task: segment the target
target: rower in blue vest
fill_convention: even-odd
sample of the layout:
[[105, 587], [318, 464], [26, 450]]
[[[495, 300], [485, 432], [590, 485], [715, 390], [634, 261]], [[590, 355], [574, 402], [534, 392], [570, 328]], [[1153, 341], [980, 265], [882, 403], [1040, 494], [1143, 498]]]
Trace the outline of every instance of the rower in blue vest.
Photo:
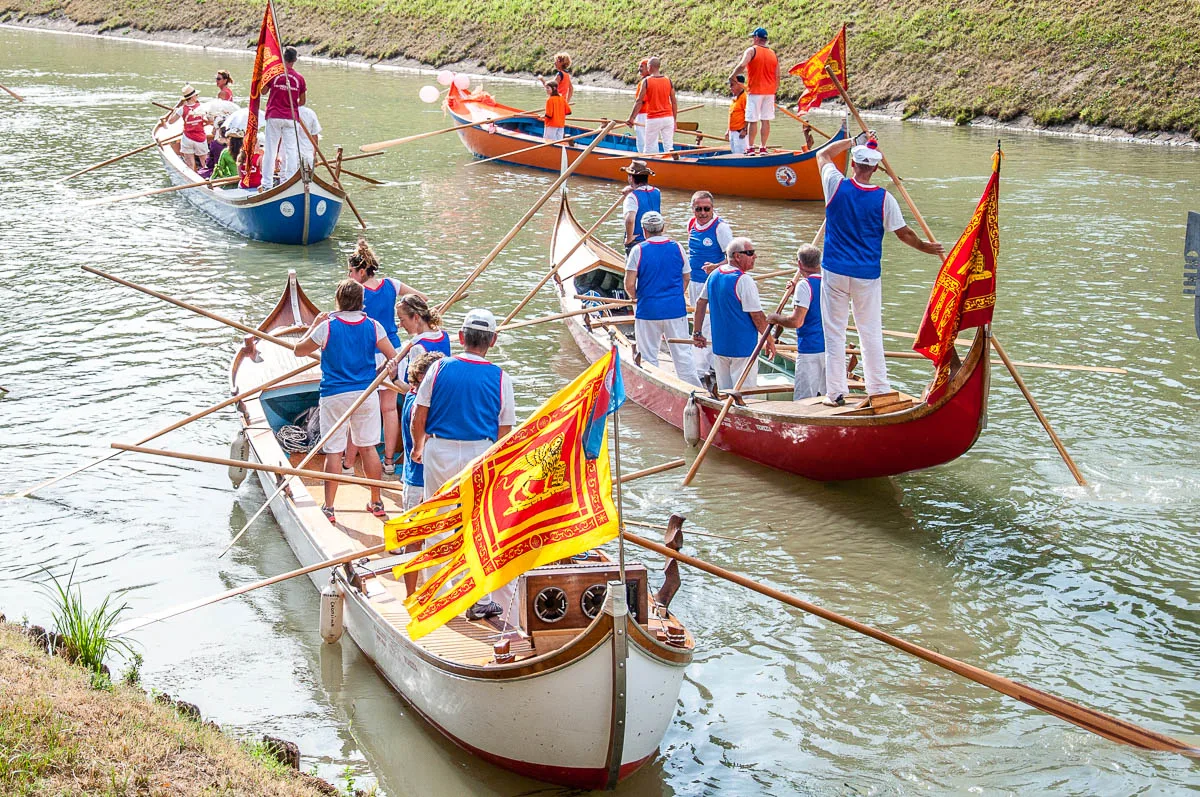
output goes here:
[[[401, 343], [396, 321], [396, 310], [398, 298], [410, 295], [424, 299], [425, 295], [397, 279], [376, 275], [380, 265], [377, 257], [366, 241], [360, 237], [355, 250], [347, 258], [348, 273], [350, 278], [361, 284], [363, 288], [363, 309], [367, 316], [382, 325], [393, 348], [400, 349]], [[399, 441], [399, 421], [396, 395], [384, 387], [380, 387], [381, 409], [383, 424], [384, 453], [383, 472], [389, 475], [394, 474], [396, 457]], [[343, 473], [353, 474], [357, 448], [351, 444], [346, 451], [343, 466]], [[382, 364], [382, 360], [377, 357], [377, 366]]]
[[441, 326], [441, 315], [429, 306], [426, 298], [416, 295], [408, 295], [401, 298], [397, 306], [397, 315], [404, 330], [411, 336], [411, 348], [401, 363], [399, 369], [400, 388], [405, 390], [409, 389], [408, 371], [409, 365], [426, 353], [438, 351], [445, 357], [451, 356], [450, 336]]
[[[728, 223], [716, 215], [713, 196], [709, 191], [697, 191], [692, 195], [691, 204], [693, 216], [688, 223], [688, 257], [690, 269], [690, 280], [688, 288], [688, 301], [694, 307], [700, 296], [709, 275], [714, 269], [727, 262], [726, 251], [734, 236]], [[706, 375], [713, 371], [712, 348], [705, 348], [696, 353], [696, 365], [703, 381]], [[705, 338], [711, 337], [711, 327], [710, 318], [706, 318], [700, 332]]]
[[648, 212], [661, 212], [661, 193], [658, 189], [649, 185], [649, 178], [654, 175], [644, 160], [633, 160], [629, 166], [620, 169], [626, 172], [629, 186], [624, 189], [625, 197], [623, 205], [623, 215], [625, 230], [624, 244], [626, 255], [630, 252], [634, 245], [646, 239], [642, 224], [643, 217]]
[[[441, 351], [432, 351], [410, 361], [407, 370], [407, 382], [411, 388], [403, 397], [400, 416], [401, 424], [402, 442], [405, 458], [402, 474], [403, 487], [402, 504], [405, 511], [415, 508], [424, 501], [424, 466], [412, 460], [413, 439], [411, 429], [412, 414], [415, 407], [416, 392], [429, 368], [432, 364], [445, 356]], [[418, 573], [407, 573], [404, 577], [407, 590], [409, 595], [413, 594], [418, 585]], [[405, 546], [404, 553], [418, 553], [423, 547], [423, 543], [419, 541]]]
[[772, 313], [767, 316], [768, 323], [797, 330], [797, 351], [795, 369], [793, 400], [816, 397], [825, 394], [825, 355], [824, 332], [821, 319], [820, 300], [822, 279], [820, 250], [810, 244], [803, 244], [797, 252], [798, 279], [788, 281], [788, 290], [794, 289], [792, 312], [786, 315], [782, 313]]
[[[883, 158], [874, 136], [865, 134], [830, 144], [817, 152], [826, 206], [826, 221], [821, 308], [826, 358], [826, 396], [823, 402], [830, 406], [843, 406], [848, 391], [845, 352], [846, 330], [851, 304], [861, 345], [867, 397], [890, 392], [882, 339], [882, 297], [881, 274], [882, 243], [886, 232], [893, 231], [901, 241], [919, 251], [940, 257], [944, 256], [943, 246], [935, 241], [923, 241], [906, 225], [898, 203], [885, 189], [869, 184]], [[850, 148], [853, 178], [844, 177], [835, 162], [835, 157]]]
[[[443, 485], [456, 476], [473, 460], [510, 432], [515, 422], [514, 390], [511, 378], [503, 370], [486, 359], [486, 354], [497, 340], [495, 315], [484, 309], [472, 309], [466, 314], [458, 337], [464, 353], [439, 360], [430, 366], [417, 392], [411, 423], [413, 442], [411, 461], [424, 465], [424, 499], [433, 498]], [[505, 613], [513, 587], [507, 585], [494, 593], [499, 602], [486, 595], [467, 611], [467, 620], [479, 620]]]
[[702, 386], [694, 366], [692, 346], [672, 341], [687, 341], [688, 331], [686, 296], [690, 269], [683, 246], [662, 234], [666, 222], [658, 211], [649, 211], [642, 217], [642, 224], [647, 236], [646, 240], [634, 245], [627, 256], [624, 275], [624, 289], [629, 298], [635, 302], [634, 334], [642, 363], [659, 367], [659, 347], [667, 340], [675, 372], [679, 379], [698, 387]]
[[[371, 384], [376, 378], [376, 352], [382, 353], [386, 362], [397, 355], [383, 327], [363, 312], [363, 287], [352, 278], [339, 283], [335, 296], [338, 312], [319, 314], [296, 346], [296, 355], [303, 357], [321, 350], [321, 374], [319, 408], [320, 428], [325, 435]], [[381, 479], [381, 464], [373, 449], [380, 443], [382, 421], [378, 391], [373, 390], [372, 395], [357, 408], [348, 420], [332, 432], [322, 447], [325, 473], [341, 474], [343, 456], [349, 441], [370, 454], [363, 457], [363, 467], [367, 478]], [[338, 483], [326, 480], [322, 510], [331, 524], [335, 522], [334, 506]], [[387, 519], [379, 487], [371, 487], [367, 511], [379, 518]]]
[[[706, 316], [711, 312], [712, 326], [712, 345], [718, 389], [726, 390], [757, 387], [758, 366], [752, 360], [759, 338], [768, 328], [755, 281], [746, 273], [754, 268], [756, 251], [750, 238], [734, 237], [727, 252], [729, 262], [710, 273], [696, 306], [694, 344], [698, 348], [708, 347], [710, 342], [700, 331]], [[775, 356], [774, 339], [768, 336], [763, 350], [770, 358]], [[738, 385], [743, 373], [747, 372], [745, 379]]]

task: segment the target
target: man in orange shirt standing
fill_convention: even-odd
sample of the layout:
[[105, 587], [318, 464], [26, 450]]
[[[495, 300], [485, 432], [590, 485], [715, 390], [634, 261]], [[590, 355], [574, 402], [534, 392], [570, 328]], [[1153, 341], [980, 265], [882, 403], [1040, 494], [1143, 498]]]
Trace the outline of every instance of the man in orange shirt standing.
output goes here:
[[566, 115], [572, 112], [566, 101], [559, 93], [557, 80], [551, 80], [544, 83], [548, 96], [544, 111], [544, 130], [543, 137], [545, 141], [559, 141], [563, 139]]
[[729, 79], [729, 86], [734, 99], [730, 107], [727, 136], [732, 154], [745, 154], [747, 149], [746, 123], [746, 115], [747, 95], [745, 89], [745, 78], [742, 74]]
[[[660, 72], [661, 65], [659, 57], [651, 57], [648, 62], [648, 76], [641, 81], [636, 94], [633, 109], [626, 123], [632, 126], [637, 116], [644, 110], [646, 116], [645, 133], [640, 152], [645, 153], [670, 152], [674, 146], [673, 138], [676, 124], [677, 108], [676, 94], [672, 82]], [[661, 151], [658, 145], [661, 139], [662, 145]]]
[[748, 154], [755, 154], [755, 137], [761, 124], [760, 145], [757, 154], [767, 154], [766, 145], [770, 130], [770, 121], [774, 119], [776, 96], [780, 80], [780, 70], [777, 56], [767, 44], [768, 32], [760, 26], [751, 33], [754, 43], [745, 52], [729, 79], [733, 79], [744, 72], [747, 78], [746, 120], [749, 124]]

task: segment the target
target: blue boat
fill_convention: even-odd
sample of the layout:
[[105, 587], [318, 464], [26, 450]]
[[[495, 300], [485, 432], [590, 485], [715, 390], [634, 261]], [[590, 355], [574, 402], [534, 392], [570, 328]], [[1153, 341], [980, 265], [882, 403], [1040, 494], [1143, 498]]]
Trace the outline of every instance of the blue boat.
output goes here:
[[[281, 244], [306, 245], [323, 241], [331, 235], [341, 213], [345, 194], [342, 189], [323, 180], [316, 173], [302, 168], [282, 183], [265, 192], [237, 187], [203, 186], [180, 191], [188, 201], [230, 230], [255, 240]], [[155, 127], [153, 135], [169, 179], [175, 186], [199, 182], [205, 179], [187, 167], [179, 153], [179, 142], [175, 139], [181, 131], [181, 122], [161, 123]]]

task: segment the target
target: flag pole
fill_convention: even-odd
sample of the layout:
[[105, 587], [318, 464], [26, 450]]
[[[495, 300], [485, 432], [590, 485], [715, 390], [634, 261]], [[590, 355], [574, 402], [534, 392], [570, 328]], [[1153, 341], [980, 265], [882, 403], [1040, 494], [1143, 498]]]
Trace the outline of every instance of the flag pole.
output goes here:
[[[622, 584], [626, 584], [625, 563], [625, 527], [623, 513], [623, 496], [620, 441], [619, 406], [613, 413], [614, 447], [616, 482], [618, 528], [618, 555], [619, 579]], [[615, 332], [609, 329], [610, 343], [615, 347]]]

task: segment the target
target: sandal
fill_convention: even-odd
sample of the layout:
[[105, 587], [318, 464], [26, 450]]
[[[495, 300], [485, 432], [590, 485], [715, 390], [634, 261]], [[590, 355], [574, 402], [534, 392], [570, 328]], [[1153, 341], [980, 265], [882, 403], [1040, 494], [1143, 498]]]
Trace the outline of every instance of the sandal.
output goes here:
[[388, 517], [383, 504], [380, 500], [380, 502], [367, 503], [366, 510], [374, 516], [386, 520]]
[[336, 525], [335, 513], [333, 508], [323, 505], [322, 504], [321, 510], [328, 521], [331, 525]]

